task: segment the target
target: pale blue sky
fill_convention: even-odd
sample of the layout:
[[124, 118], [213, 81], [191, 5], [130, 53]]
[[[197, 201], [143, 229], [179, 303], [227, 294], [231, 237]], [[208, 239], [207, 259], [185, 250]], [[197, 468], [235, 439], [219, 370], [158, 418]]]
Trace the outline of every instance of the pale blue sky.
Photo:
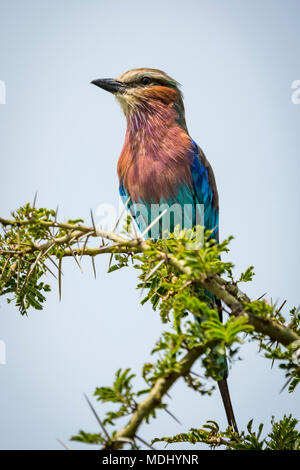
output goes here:
[[[256, 274], [253, 284], [245, 289], [254, 298], [266, 292], [274, 299], [288, 299], [288, 307], [299, 304], [299, 247], [294, 245], [299, 229], [299, 189], [300, 105], [292, 105], [290, 84], [300, 78], [299, 0], [190, 0], [140, 1], [62, 0], [0, 0], [0, 79], [5, 81], [7, 90], [6, 105], [0, 105], [0, 144], [1, 164], [0, 215], [7, 216], [11, 210], [32, 199], [37, 189], [39, 205], [55, 208], [59, 202], [61, 218], [89, 217], [90, 208], [96, 209], [100, 203], [116, 203], [118, 199], [116, 165], [125, 133], [125, 120], [113, 97], [90, 85], [91, 79], [117, 76], [128, 69], [143, 66], [163, 69], [183, 85], [188, 126], [192, 137], [202, 146], [215, 171], [220, 197], [220, 238], [233, 234], [235, 238], [230, 256], [238, 272], [253, 264]], [[7, 364], [0, 367], [0, 449], [58, 449], [57, 437], [65, 441], [80, 429], [97, 432], [98, 426], [83, 398], [83, 391], [90, 396], [96, 386], [109, 385], [116, 368], [132, 367], [138, 374], [162, 328], [157, 314], [149, 306], [139, 307], [135, 269], [106, 275], [108, 259], [100, 256], [97, 260], [98, 279], [94, 281], [90, 265], [85, 262], [83, 276], [70, 258], [64, 265], [63, 300], [58, 303], [58, 288], [54, 285], [43, 312], [32, 311], [28, 318], [21, 318], [16, 309], [2, 300], [0, 306], [0, 337], [7, 345]], [[299, 417], [299, 397], [279, 392], [284, 380], [283, 374], [258, 355], [253, 345], [247, 345], [240, 351], [244, 360], [235, 365], [230, 374], [230, 388], [238, 422], [241, 429], [253, 416], [256, 423], [291, 412]], [[184, 424], [178, 425], [164, 412], [159, 412], [157, 421], [141, 429], [140, 435], [149, 440], [156, 435], [170, 435], [202, 425], [208, 418], [226, 424], [219, 394], [202, 399], [179, 382], [172, 392], [171, 410]]]

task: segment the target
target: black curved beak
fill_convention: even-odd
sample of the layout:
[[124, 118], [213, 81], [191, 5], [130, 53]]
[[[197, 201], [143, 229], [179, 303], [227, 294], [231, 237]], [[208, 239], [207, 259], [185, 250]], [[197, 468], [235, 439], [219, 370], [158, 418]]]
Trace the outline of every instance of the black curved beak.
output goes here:
[[109, 92], [114, 93], [120, 93], [124, 92], [126, 88], [125, 84], [114, 79], [97, 79], [90, 82], [93, 84]]

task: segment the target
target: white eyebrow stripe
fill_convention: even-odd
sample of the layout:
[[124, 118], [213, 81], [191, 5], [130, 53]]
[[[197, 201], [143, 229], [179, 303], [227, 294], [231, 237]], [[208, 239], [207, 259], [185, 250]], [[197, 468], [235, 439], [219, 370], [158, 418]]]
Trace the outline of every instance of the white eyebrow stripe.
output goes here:
[[136, 81], [138, 81], [145, 76], [146, 76], [155, 80], [161, 81], [166, 83], [172, 84], [176, 87], [179, 87], [180, 85], [178, 82], [166, 74], [162, 71], [154, 69], [149, 69], [146, 68], [142, 69], [134, 69], [127, 72], [121, 75], [118, 79], [120, 81], [124, 83], [128, 83]]

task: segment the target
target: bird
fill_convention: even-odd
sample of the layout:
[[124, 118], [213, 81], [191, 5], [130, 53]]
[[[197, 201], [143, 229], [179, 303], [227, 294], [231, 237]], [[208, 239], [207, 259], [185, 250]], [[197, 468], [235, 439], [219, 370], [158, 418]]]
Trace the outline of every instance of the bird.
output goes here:
[[[118, 162], [117, 169], [119, 180], [119, 190], [122, 200], [128, 204], [128, 208], [133, 216], [141, 232], [149, 236], [147, 229], [153, 220], [153, 207], [168, 206], [183, 209], [187, 206], [192, 208], [185, 219], [184, 229], [195, 226], [200, 217], [206, 230], [210, 230], [212, 239], [219, 241], [219, 200], [215, 177], [212, 168], [200, 146], [191, 138], [186, 124], [184, 103], [180, 84], [174, 79], [161, 70], [143, 67], [130, 70], [115, 79], [109, 78], [92, 80], [92, 84], [113, 94], [121, 106], [127, 121], [127, 126], [124, 144]], [[228, 367], [225, 359], [223, 376], [218, 383], [229, 426], [238, 432], [227, 382]], [[173, 232], [176, 220], [176, 214], [169, 218], [168, 233]], [[163, 224], [160, 219], [159, 228], [156, 228], [156, 234], [152, 238], [163, 238]], [[219, 312], [220, 320], [222, 320], [221, 302], [210, 295]]]

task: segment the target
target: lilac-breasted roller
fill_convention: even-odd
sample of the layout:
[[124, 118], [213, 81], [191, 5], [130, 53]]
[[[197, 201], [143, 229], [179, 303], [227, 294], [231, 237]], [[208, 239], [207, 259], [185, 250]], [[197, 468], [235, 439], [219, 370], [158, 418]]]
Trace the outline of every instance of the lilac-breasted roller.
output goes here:
[[[123, 73], [118, 79], [96, 79], [92, 83], [114, 94], [123, 109], [127, 122], [127, 127], [124, 145], [118, 163], [119, 189], [123, 200], [130, 198], [129, 208], [141, 231], [145, 230], [151, 222], [152, 206], [157, 205], [178, 206], [183, 208], [188, 206], [193, 208], [188, 217], [189, 228], [196, 225], [198, 207], [204, 207], [202, 219], [205, 230], [211, 230], [213, 239], [219, 240], [219, 206], [217, 189], [213, 171], [201, 148], [193, 141], [188, 132], [182, 95], [179, 84], [164, 72], [156, 69], [140, 68]], [[227, 364], [223, 377], [218, 383], [224, 404], [229, 425], [237, 429], [227, 384]], [[142, 205], [147, 211], [138, 216], [134, 205]], [[170, 232], [175, 227], [171, 223]]]

